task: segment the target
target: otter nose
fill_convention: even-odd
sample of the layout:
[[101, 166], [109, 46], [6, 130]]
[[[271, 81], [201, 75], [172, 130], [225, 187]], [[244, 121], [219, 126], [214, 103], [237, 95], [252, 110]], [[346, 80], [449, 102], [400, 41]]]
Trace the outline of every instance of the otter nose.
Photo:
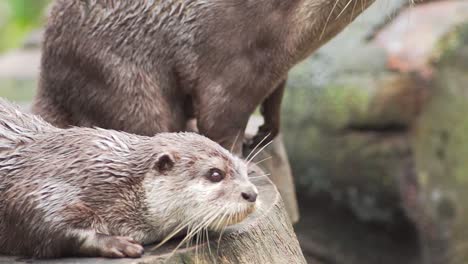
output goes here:
[[257, 197], [257, 193], [252, 191], [250, 192], [242, 192], [241, 195], [244, 199], [248, 201], [253, 203], [254, 202], [256, 201]]

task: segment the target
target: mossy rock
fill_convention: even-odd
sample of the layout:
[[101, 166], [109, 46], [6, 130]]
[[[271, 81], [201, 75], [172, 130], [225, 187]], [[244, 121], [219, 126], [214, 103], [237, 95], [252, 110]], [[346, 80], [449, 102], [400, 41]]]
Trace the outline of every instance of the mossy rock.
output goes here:
[[[293, 70], [290, 75], [283, 108], [283, 128], [285, 141], [300, 191], [313, 194], [324, 193], [347, 205], [363, 220], [393, 222], [402, 210], [407, 210], [401, 188], [401, 175], [407, 174], [409, 168], [419, 175], [415, 180], [418, 184], [427, 183], [421, 187], [429, 205], [429, 200], [443, 192], [438, 191], [433, 195], [431, 186], [439, 186], [451, 199], [441, 198], [444, 204], [450, 200], [462, 202], [468, 197], [459, 198], [458, 190], [466, 188], [465, 181], [468, 170], [465, 159], [468, 155], [467, 120], [468, 107], [466, 86], [468, 79], [466, 32], [468, 26], [461, 25], [433, 46], [431, 57], [426, 58], [426, 67], [433, 69], [430, 76], [420, 72], [388, 70], [386, 59], [391, 56], [373, 42], [361, 41], [361, 47], [352, 46], [353, 62], [342, 62], [335, 54], [342, 54], [348, 43], [333, 43]], [[455, 20], [459, 25], [462, 17], [458, 12]], [[466, 208], [462, 206], [454, 211], [465, 212]], [[454, 29], [453, 23], [446, 23], [448, 29]], [[452, 1], [454, 4], [467, 5], [462, 1]], [[445, 5], [451, 1], [429, 3]], [[437, 159], [437, 155], [445, 157], [443, 162]], [[431, 28], [422, 24], [424, 30]], [[445, 213], [449, 214], [453, 210], [447, 209]], [[428, 213], [438, 211], [432, 208]], [[448, 182], [438, 184], [443, 179]], [[434, 204], [429, 207], [440, 208]], [[411, 35], [411, 31], [404, 34]]]
[[468, 81], [468, 23], [458, 27], [447, 35], [440, 43], [434, 59], [435, 75], [435, 80], [431, 88], [433, 92], [423, 114], [419, 120], [414, 130], [413, 139], [415, 154], [416, 174], [418, 186], [420, 193], [420, 212], [409, 212], [419, 226], [426, 249], [426, 256], [429, 263], [468, 263], [468, 195], [466, 191], [468, 187]]
[[400, 214], [398, 184], [395, 176], [402, 170], [410, 147], [408, 131], [421, 110], [425, 95], [425, 90], [421, 88], [421, 83], [410, 74], [396, 74], [384, 70], [379, 74], [371, 74], [364, 72], [351, 74], [343, 73], [323, 86], [318, 86], [313, 74], [306, 74], [312, 62], [308, 61], [297, 68], [291, 73], [283, 109], [284, 120], [283, 125], [285, 139], [299, 187], [311, 194], [328, 193], [337, 200], [347, 203], [362, 220], [393, 221], [394, 216]]

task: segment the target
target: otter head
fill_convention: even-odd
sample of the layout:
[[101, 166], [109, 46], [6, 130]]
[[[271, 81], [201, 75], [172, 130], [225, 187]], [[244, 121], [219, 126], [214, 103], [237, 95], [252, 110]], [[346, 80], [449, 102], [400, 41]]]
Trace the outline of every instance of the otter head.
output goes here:
[[163, 223], [164, 234], [180, 229], [187, 229], [194, 232], [206, 229], [219, 230], [243, 220], [254, 211], [256, 205], [258, 192], [256, 187], [249, 180], [246, 162], [236, 157], [216, 143], [203, 136], [193, 133], [159, 134], [154, 139], [160, 141], [155, 145], [158, 149], [151, 167], [143, 182], [148, 210], [146, 217], [148, 221], [159, 225]]

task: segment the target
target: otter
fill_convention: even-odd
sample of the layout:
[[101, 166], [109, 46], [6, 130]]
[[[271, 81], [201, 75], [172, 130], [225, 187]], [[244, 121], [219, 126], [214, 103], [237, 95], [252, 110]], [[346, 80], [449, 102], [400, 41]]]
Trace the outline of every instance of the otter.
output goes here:
[[260, 146], [270, 141], [278, 134], [280, 126], [280, 108], [286, 82], [288, 71], [339, 32], [373, 2], [373, 0], [142, 0], [127, 1], [108, 0], [57, 0], [51, 11], [45, 34], [39, 86], [34, 105], [33, 111], [56, 126], [95, 126], [151, 136], [157, 133], [184, 131], [189, 120], [196, 119], [197, 131], [227, 148], [233, 147], [233, 153], [242, 154], [243, 141], [244, 131], [250, 116], [260, 104], [264, 122], [250, 144]]
[[169, 238], [181, 230], [190, 231], [191, 226], [211, 230], [219, 230], [243, 220], [255, 209], [258, 190], [248, 179], [246, 163], [206, 137], [193, 133], [163, 133], [150, 137], [96, 128], [76, 128], [62, 129], [54, 127], [37, 116], [22, 113], [8, 101], [0, 100], [0, 254], [48, 258], [71, 256], [106, 257], [140, 257], [143, 253], [143, 245]]

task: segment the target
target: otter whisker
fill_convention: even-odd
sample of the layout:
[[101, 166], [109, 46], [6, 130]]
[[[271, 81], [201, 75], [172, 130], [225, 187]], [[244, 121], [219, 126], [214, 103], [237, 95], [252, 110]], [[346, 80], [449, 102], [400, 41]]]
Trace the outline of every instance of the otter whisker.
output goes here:
[[[221, 221], [225, 216], [228, 212], [227, 210], [223, 208], [224, 209], [219, 211], [221, 212], [215, 216], [217, 217], [215, 218], [207, 224], [211, 225], [216, 219], [218, 219], [218, 223], [217, 225], [218, 227], [221, 222]], [[209, 238], [209, 234], [208, 229], [204, 229], [206, 230], [206, 233], [208, 248], [210, 256], [214, 257], [215, 261], [215, 263], [217, 262], [217, 258], [212, 254], [210, 242]], [[221, 219], [218, 217], [222, 214]], [[218, 250], [217, 253], [216, 255], [218, 255]], [[224, 210], [224, 214], [223, 212]], [[217, 227], [216, 228], [217, 230]], [[219, 250], [219, 247], [218, 248]]]
[[240, 129], [237, 133], [233, 143], [232, 144], [230, 148], [230, 152], [232, 153], [235, 145], [236, 145], [238, 138], [240, 134]]
[[186, 237], [189, 237], [188, 241], [186, 243], [187, 246], [190, 247], [191, 247], [193, 242], [197, 243], [196, 242], [195, 240], [194, 242], [195, 235], [193, 236], [190, 235], [191, 231], [192, 233], [193, 227], [195, 223], [194, 223], [188, 228], [187, 232]]
[[[197, 226], [188, 236], [193, 236], [191, 235], [192, 233], [194, 237], [196, 234], [195, 247], [195, 257], [198, 261], [198, 245], [201, 243], [199, 242], [203, 243], [203, 238], [204, 232], [199, 232], [202, 231], [205, 229], [207, 230], [207, 227], [213, 223], [213, 221], [220, 215], [215, 212], [215, 213], [210, 214], [207, 218], [209, 218], [208, 220], [204, 221], [202, 221], [202, 224]], [[180, 242], [183, 243], [184, 241]], [[201, 242], [200, 240], [201, 238]]]
[[[199, 219], [200, 221], [199, 225], [193, 225], [197, 222], [195, 221], [193, 221], [192, 226], [191, 224], [187, 233], [187, 237], [191, 238], [188, 240], [191, 241], [192, 241], [195, 236], [199, 231], [199, 230], [205, 226], [205, 222], [207, 221], [204, 221], [206, 217], [208, 217], [209, 216], [204, 214], [208, 213], [204, 210], [203, 209], [199, 215], [205, 215], [205, 218]], [[215, 213], [212, 214], [215, 215]]]
[[[198, 245], [202, 245], [205, 244], [205, 240], [206, 242], [205, 238], [206, 232], [205, 233], [206, 228], [202, 228], [204, 229], [200, 230], [201, 239], [200, 240], [200, 244]], [[205, 247], [201, 247], [200, 250], [201, 248], [201, 252], [204, 256], [206, 254], [205, 249], [206, 251]]]
[[320, 40], [322, 39], [330, 20], [333, 13], [340, 0], [336, 0], [334, 5], [327, 18], [323, 29], [321, 33], [319, 38]]
[[[220, 228], [223, 223], [224, 225], [224, 219], [225, 217], [228, 213], [227, 207], [225, 207], [221, 210], [219, 211], [222, 213], [218, 214], [222, 216], [219, 218], [217, 223], [215, 227], [213, 228], [216, 230], [218, 230], [219, 226]], [[224, 213], [221, 212], [225, 211], [224, 212]]]
[[207, 243], [208, 247], [209, 255], [214, 258], [215, 262], [214, 260], [215, 264], [217, 261], [216, 262], [216, 257], [214, 257], [212, 253], [211, 248], [209, 237], [209, 233], [208, 229], [205, 229], [206, 233]]
[[[189, 230], [186, 237], [181, 243], [182, 243], [188, 238], [189, 238], [200, 231], [206, 224], [206, 218], [211, 218], [214, 214], [215, 216], [216, 212], [212, 212], [212, 213], [207, 215], [201, 219], [198, 220], [200, 220], [198, 224], [196, 225], [191, 225], [189, 228]], [[206, 211], [201, 211], [204, 213], [206, 213]], [[192, 223], [195, 224], [195, 223], [196, 222]]]
[[[199, 224], [193, 227], [193, 226], [190, 227], [191, 231], [188, 232], [187, 237], [193, 236], [193, 235], [197, 233], [202, 229], [210, 225], [210, 224], [216, 217], [218, 215], [217, 212], [212, 212], [212, 213], [207, 215], [203, 218], [201, 220]], [[202, 211], [205, 213], [207, 212]]]
[[162, 240], [161, 241], [159, 244], [154, 247], [155, 250], [164, 244], [168, 241], [178, 233], [182, 231], [183, 229], [188, 227], [190, 225], [190, 221], [192, 220], [188, 220], [186, 223], [182, 223], [175, 228], [174, 227], [174, 231], [173, 231]]
[[217, 243], [217, 250], [216, 255], [219, 256], [219, 250], [222, 237], [226, 229], [226, 228], [227, 227], [223, 228], [218, 238]]
[[250, 157], [265, 140], [269, 137], [271, 133], [268, 133], [252, 150], [246, 158], [246, 160], [249, 160]]
[[251, 177], [248, 178], [251, 179], [262, 178], [266, 176], [268, 177], [271, 176], [271, 173], [267, 173], [267, 174], [260, 175]]
[[354, 4], [352, 10], [350, 18], [349, 23], [353, 20], [356, 6], [358, 2], [357, 0], [354, 0]]
[[229, 223], [226, 218], [230, 215], [227, 207], [224, 207], [220, 212], [221, 217], [218, 219], [218, 223], [216, 225], [215, 230], [218, 230], [222, 223], [223, 227], [221, 229], [220, 234], [218, 239], [217, 244], [216, 256], [219, 256], [219, 248], [221, 239], [223, 234], [227, 227], [228, 222]]
[[266, 174], [256, 175], [252, 177], [248, 177], [251, 179], [252, 178], [257, 178], [267, 176], [271, 176], [271, 173], [264, 173]]
[[[227, 227], [228, 226], [224, 226], [221, 231], [217, 242], [217, 250], [216, 255], [219, 256], [219, 248], [222, 236], [225, 231]], [[225, 221], [225, 218], [229, 216], [228, 215], [227, 209], [226, 211], [223, 215], [221, 219], [224, 223], [227, 219]]]
[[186, 245], [186, 249], [190, 248], [193, 242], [193, 237], [192, 237], [185, 243]]
[[195, 248], [195, 263], [199, 262], [198, 261], [198, 248], [200, 237], [199, 231], [197, 232], [196, 233]]
[[[204, 231], [205, 227], [204, 227], [200, 229], [198, 233], [197, 231], [197, 237], [195, 247], [195, 263], [198, 263], [199, 259], [198, 254], [199, 256], [199, 246], [204, 243]], [[203, 248], [202, 249], [203, 251]]]
[[263, 159], [259, 161], [254, 163], [255, 164], [257, 165], [265, 161], [269, 160], [273, 158], [274, 157], [270, 156], [268, 157]]
[[[219, 238], [218, 237], [217, 248], [218, 246], [217, 252], [219, 251], [219, 247], [223, 233], [224, 233], [227, 227], [226, 225], [221, 232]], [[232, 215], [233, 214], [229, 214], [227, 218], [227, 223], [229, 223], [231, 221]]]
[[351, 3], [352, 1], [353, 3], [353, 0], [349, 0], [345, 6], [337, 16], [335, 20], [339, 19], [340, 17], [348, 7]]
[[155, 248], [152, 249], [156, 249], [160, 247], [166, 243], [171, 239], [178, 233], [183, 230], [183, 229], [188, 227], [189, 223], [182, 225], [176, 228], [177, 229], [165, 237], [160, 243], [153, 247]]
[[248, 164], [258, 155], [266, 148], [273, 143], [273, 140], [263, 146], [259, 151], [256, 151], [258, 152], [254, 154], [251, 158], [247, 160], [247, 164]]
[[191, 221], [200, 216], [204, 214], [204, 212], [198, 212], [200, 213], [196, 214], [189, 219], [186, 223], [183, 223], [176, 227], [174, 231], [168, 235], [157, 245], [152, 249], [156, 249], [158, 248], [164, 244], [172, 238], [178, 233], [182, 231], [183, 229], [188, 227], [191, 223]]
[[[193, 231], [193, 226], [192, 224], [189, 228], [188, 226], [188, 230], [185, 238], [187, 238], [187, 241], [184, 243], [188, 246], [191, 247], [195, 237], [193, 234], [193, 236], [191, 235]], [[184, 242], [183, 240], [179, 243], [183, 244]], [[196, 244], [196, 241], [195, 242]]]
[[[195, 226], [189, 226], [189, 230], [187, 235], [176, 247], [171, 253], [170, 257], [168, 257], [168, 259], [173, 256], [173, 255], [180, 247], [182, 245], [188, 240], [192, 238], [199, 233], [201, 229], [202, 229], [206, 226], [206, 222], [208, 221], [202, 221], [208, 218], [211, 219], [212, 219], [212, 217], [216, 215], [216, 212], [211, 212], [213, 213], [209, 214], [201, 219], [200, 218], [201, 221]], [[203, 211], [201, 212], [205, 213], [207, 212]]]

